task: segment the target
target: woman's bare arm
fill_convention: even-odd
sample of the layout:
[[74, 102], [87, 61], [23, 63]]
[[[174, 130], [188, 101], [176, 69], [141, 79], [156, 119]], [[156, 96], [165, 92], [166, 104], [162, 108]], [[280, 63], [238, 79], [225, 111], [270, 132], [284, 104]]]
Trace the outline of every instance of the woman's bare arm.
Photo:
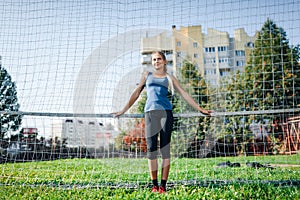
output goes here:
[[129, 100], [122, 110], [117, 112], [113, 112], [112, 115], [113, 113], [115, 117], [118, 117], [122, 115], [128, 110], [129, 110], [132, 105], [133, 105], [140, 95], [142, 91], [145, 86], [146, 79], [148, 74], [148, 72], [144, 72], [146, 73], [143, 73], [139, 83], [138, 85], [133, 92], [130, 97]]
[[172, 75], [172, 79], [174, 86], [174, 87], [177, 91], [187, 102], [188, 103], [194, 108], [200, 112], [206, 115], [210, 115], [211, 112], [212, 114], [212, 111], [211, 110], [207, 110], [200, 107], [196, 101], [183, 89], [176, 78], [173, 76]]

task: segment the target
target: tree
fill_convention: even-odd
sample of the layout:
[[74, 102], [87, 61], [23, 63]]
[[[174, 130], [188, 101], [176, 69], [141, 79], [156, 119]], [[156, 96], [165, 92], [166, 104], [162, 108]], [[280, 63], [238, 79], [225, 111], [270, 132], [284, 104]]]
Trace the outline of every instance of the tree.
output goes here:
[[14, 131], [18, 130], [20, 125], [22, 121], [22, 117], [19, 113], [18, 115], [19, 107], [20, 107], [18, 101], [16, 87], [16, 83], [12, 82], [11, 77], [5, 68], [3, 68], [0, 64], [0, 108], [1, 114], [0, 123], [0, 139], [1, 141], [0, 146], [4, 146], [3, 142], [6, 135], [10, 130]]
[[249, 92], [245, 104], [247, 108], [252, 110], [281, 109], [295, 108], [300, 102], [299, 91], [300, 93], [300, 70], [298, 62], [299, 60], [299, 51], [295, 48], [290, 47], [285, 31], [279, 27], [272, 21], [268, 19], [258, 33], [257, 38], [254, 45], [255, 47], [252, 53], [250, 61], [245, 69], [245, 85]]
[[229, 91], [227, 99], [232, 103], [228, 104], [227, 110], [233, 111], [248, 110], [253, 111], [260, 110], [285, 109], [299, 107], [300, 101], [300, 96], [298, 95], [300, 91], [300, 77], [299, 56], [299, 46], [294, 48], [289, 46], [289, 42], [283, 29], [278, 27], [274, 22], [268, 19], [258, 33], [249, 61], [243, 73], [239, 72], [235, 74], [227, 85], [227, 90]]
[[202, 77], [200, 73], [196, 68], [194, 64], [187, 61], [184, 61], [182, 67], [180, 71], [181, 74], [180, 81], [185, 88], [201, 107], [207, 107], [208, 101], [208, 89], [207, 85], [205, 81]]
[[230, 111], [236, 111], [247, 110], [251, 111], [258, 110], [267, 110], [282, 109], [295, 108], [300, 106], [300, 67], [298, 62], [300, 57], [299, 50], [299, 46], [292, 48], [289, 44], [286, 34], [283, 29], [278, 27], [274, 22], [268, 19], [258, 33], [249, 61], [246, 66], [244, 72], [239, 72], [232, 76], [231, 79], [227, 85], [227, 91], [230, 91], [226, 98], [228, 103], [226, 108]]
[[[243, 72], [239, 71], [233, 75], [227, 84], [227, 92], [225, 104], [226, 106], [226, 111], [241, 111], [245, 110], [250, 111], [266, 110], [287, 109], [299, 108], [300, 104], [300, 86], [299, 45], [295, 47], [290, 46], [285, 31], [279, 27], [272, 21], [268, 19], [257, 34], [253, 49], [250, 55], [250, 58]], [[238, 142], [240, 143], [246, 139], [245, 135], [249, 132], [249, 125], [254, 121], [261, 124], [265, 123], [267, 118], [271, 123], [273, 115], [261, 115], [259, 116], [236, 116], [227, 118], [227, 130], [241, 136]]]
[[[183, 156], [194, 157], [198, 157], [201, 145], [205, 138], [206, 129], [209, 127], [207, 118], [201, 117], [189, 117], [187, 118], [180, 118], [175, 121], [174, 127], [176, 127], [172, 135], [174, 141], [176, 141], [175, 145], [172, 145], [173, 153], [179, 152]], [[185, 60], [181, 69], [180, 70], [180, 75], [179, 80], [184, 88], [196, 101], [201, 107], [206, 108], [208, 107], [208, 88], [206, 83], [199, 72], [194, 64], [189, 62]], [[183, 99], [176, 97], [177, 101], [175, 102], [176, 108], [175, 113], [184, 113], [195, 112], [194, 108], [193, 108], [188, 104]]]
[[228, 88], [231, 93], [229, 97], [242, 99], [243, 101], [241, 105], [247, 110], [285, 109], [299, 107], [300, 101], [299, 91], [300, 89], [300, 81], [299, 50], [299, 46], [293, 47], [289, 46], [289, 42], [283, 29], [278, 27], [274, 22], [268, 19], [258, 33], [250, 59], [245, 69], [244, 73], [235, 76], [228, 85]]

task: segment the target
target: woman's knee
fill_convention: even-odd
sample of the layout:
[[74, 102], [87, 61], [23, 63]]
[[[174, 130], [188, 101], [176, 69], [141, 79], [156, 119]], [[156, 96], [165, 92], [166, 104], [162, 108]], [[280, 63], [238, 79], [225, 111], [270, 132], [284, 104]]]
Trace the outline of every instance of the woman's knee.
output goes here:
[[151, 160], [157, 159], [158, 154], [157, 150], [155, 151], [149, 151], [149, 149], [148, 149], [147, 153], [147, 157], [150, 161]]

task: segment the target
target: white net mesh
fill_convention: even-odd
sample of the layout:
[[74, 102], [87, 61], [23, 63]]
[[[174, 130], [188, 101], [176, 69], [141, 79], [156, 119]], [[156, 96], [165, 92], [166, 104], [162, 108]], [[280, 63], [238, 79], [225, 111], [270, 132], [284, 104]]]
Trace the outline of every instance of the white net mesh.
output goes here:
[[[125, 104], [140, 78], [141, 73], [149, 64], [148, 51], [155, 49], [164, 50], [170, 62], [169, 66], [187, 91], [204, 107], [215, 111], [209, 119], [191, 109], [178, 95], [173, 98], [176, 121], [172, 138], [172, 169], [170, 173], [170, 184], [183, 184], [202, 185], [235, 181], [278, 181], [280, 185], [287, 182], [299, 185], [299, 151], [300, 147], [299, 106], [299, 53], [300, 33], [299, 0], [275, 1], [177, 1], [27, 1], [4, 1], [0, 3], [1, 106], [1, 185], [60, 185], [66, 187], [76, 185], [98, 187], [105, 185], [117, 187], [134, 187], [148, 184], [148, 176], [143, 115], [138, 112], [138, 102], [123, 118], [115, 119], [110, 113], [120, 110]], [[248, 165], [262, 164], [265, 169], [270, 163], [281, 177], [267, 176], [268, 172], [244, 178], [237, 171], [221, 173], [218, 168], [211, 170], [206, 169], [219, 164], [229, 166], [233, 163], [240, 163], [247, 174]], [[261, 29], [270, 20], [276, 24], [278, 37], [266, 39]], [[186, 61], [193, 65], [194, 70], [184, 69]], [[271, 22], [269, 27], [272, 32], [274, 27]], [[238, 159], [237, 154], [246, 156]], [[265, 155], [278, 155], [270, 158]], [[16, 96], [18, 101], [13, 103]], [[202, 158], [196, 160], [188, 158]], [[289, 174], [287, 168], [293, 172]]]

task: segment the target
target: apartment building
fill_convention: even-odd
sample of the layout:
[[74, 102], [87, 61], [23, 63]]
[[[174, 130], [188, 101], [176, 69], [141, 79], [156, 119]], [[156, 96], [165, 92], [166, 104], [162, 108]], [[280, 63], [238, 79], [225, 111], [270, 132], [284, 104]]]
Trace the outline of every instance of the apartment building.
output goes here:
[[78, 147], [80, 146], [90, 148], [108, 148], [109, 144], [113, 142], [111, 130], [106, 130], [103, 126], [103, 124], [98, 122], [95, 120], [86, 120], [74, 118], [70, 119], [67, 119], [63, 120], [62, 125], [62, 138], [66, 138], [67, 140], [67, 146], [70, 147]]
[[164, 32], [156, 36], [150, 37], [142, 38], [141, 44], [142, 64], [147, 67], [151, 67], [151, 59], [150, 55], [152, 51], [157, 50], [165, 52], [168, 61], [168, 65], [176, 75], [179, 68], [183, 66], [183, 62], [187, 61], [194, 64], [204, 78], [213, 86], [218, 86], [221, 79], [238, 70], [242, 70], [246, 64], [249, 57], [250, 50], [253, 46], [255, 36], [251, 37], [245, 32], [244, 28], [236, 29], [232, 38], [228, 33], [209, 28], [206, 33], [203, 33], [201, 26], [196, 26], [180, 27], [178, 30], [176, 26], [172, 26], [172, 30], [171, 34]]
[[165, 54], [168, 62], [167, 66], [171, 71], [176, 69], [173, 67], [173, 63], [176, 63], [176, 58], [174, 52], [174, 47], [173, 36], [169, 35], [167, 31], [166, 31], [157, 35], [157, 36], [142, 38], [141, 45], [141, 53], [142, 55], [141, 62], [144, 66], [150, 70], [151, 70], [151, 53], [154, 51], [163, 51]]

